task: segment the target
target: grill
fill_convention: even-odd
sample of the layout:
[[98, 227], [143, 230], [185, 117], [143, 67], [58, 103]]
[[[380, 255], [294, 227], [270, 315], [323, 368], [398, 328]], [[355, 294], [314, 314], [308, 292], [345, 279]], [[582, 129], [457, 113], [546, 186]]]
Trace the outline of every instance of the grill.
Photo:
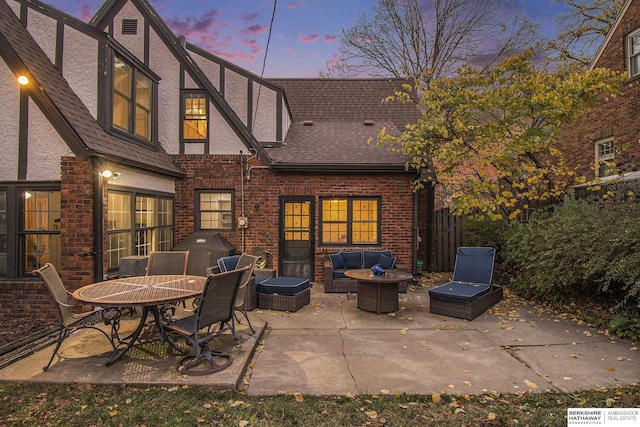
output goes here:
[[207, 276], [206, 268], [215, 266], [218, 259], [226, 256], [235, 255], [237, 249], [232, 245], [220, 234], [208, 232], [194, 232], [189, 237], [179, 244], [174, 247], [173, 250], [189, 250], [187, 270], [187, 275]]

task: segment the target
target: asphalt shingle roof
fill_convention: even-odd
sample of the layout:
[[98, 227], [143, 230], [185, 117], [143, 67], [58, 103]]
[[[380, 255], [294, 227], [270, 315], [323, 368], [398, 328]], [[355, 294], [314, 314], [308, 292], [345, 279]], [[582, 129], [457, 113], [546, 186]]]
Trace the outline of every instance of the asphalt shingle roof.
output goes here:
[[147, 147], [120, 139], [106, 132], [85, 106], [79, 97], [71, 88], [60, 72], [50, 60], [4, 0], [0, 0], [0, 42], [3, 51], [12, 52], [32, 76], [34, 94], [44, 106], [43, 110], [70, 146], [76, 155], [89, 156], [100, 156], [151, 171], [177, 176], [183, 175], [182, 171], [173, 163], [170, 157], [161, 147], [153, 146]]
[[[291, 111], [293, 122], [287, 134], [282, 148], [268, 148], [267, 152], [276, 163], [347, 166], [351, 165], [356, 169], [383, 167], [401, 168], [406, 164], [407, 158], [399, 153], [389, 151], [387, 147], [377, 147], [374, 142], [379, 131], [385, 127], [389, 133], [399, 134], [407, 123], [415, 123], [420, 114], [415, 104], [402, 104], [397, 102], [385, 103], [384, 99], [392, 94], [408, 81], [401, 79], [319, 79], [269, 79], [274, 83], [284, 88], [286, 97]], [[367, 143], [373, 137], [373, 143]]]

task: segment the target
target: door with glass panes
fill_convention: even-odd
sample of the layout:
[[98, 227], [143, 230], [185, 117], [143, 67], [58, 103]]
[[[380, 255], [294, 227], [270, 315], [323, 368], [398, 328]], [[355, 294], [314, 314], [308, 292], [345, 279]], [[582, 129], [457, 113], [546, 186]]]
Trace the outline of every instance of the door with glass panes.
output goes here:
[[314, 203], [313, 198], [299, 197], [283, 197], [280, 201], [280, 236], [279, 275], [287, 277], [302, 277], [313, 281], [314, 273], [314, 258], [313, 254], [314, 240]]

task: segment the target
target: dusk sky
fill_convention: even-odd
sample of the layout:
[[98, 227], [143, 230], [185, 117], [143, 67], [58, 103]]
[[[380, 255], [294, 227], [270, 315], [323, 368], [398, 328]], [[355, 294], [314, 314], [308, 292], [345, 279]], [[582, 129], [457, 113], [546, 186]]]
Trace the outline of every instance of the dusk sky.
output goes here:
[[[279, 0], [277, 4], [264, 75], [266, 77], [314, 77], [337, 57], [341, 29], [349, 27], [362, 12], [370, 14], [378, 0]], [[176, 35], [184, 35], [188, 41], [256, 74], [261, 74], [274, 0], [151, 0], [150, 2]], [[557, 0], [513, 0], [524, 8], [530, 19], [541, 24], [546, 31], [553, 31], [553, 16], [558, 12], [559, 6]], [[90, 19], [102, 4], [104, 0], [44, 0], [44, 2], [86, 22]]]

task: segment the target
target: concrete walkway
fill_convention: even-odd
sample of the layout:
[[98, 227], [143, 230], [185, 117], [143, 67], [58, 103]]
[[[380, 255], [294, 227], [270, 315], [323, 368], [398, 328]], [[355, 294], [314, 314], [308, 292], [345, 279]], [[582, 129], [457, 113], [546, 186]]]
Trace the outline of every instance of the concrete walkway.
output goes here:
[[[356, 295], [325, 294], [319, 284], [314, 285], [309, 305], [294, 313], [257, 309], [249, 313], [253, 323], [259, 330], [253, 337], [245, 327], [236, 342], [229, 336], [214, 342], [214, 347], [229, 349], [235, 361], [226, 371], [206, 376], [184, 376], [177, 373], [174, 366], [180, 358], [157, 343], [154, 331], [148, 331], [147, 340], [112, 367], [104, 367], [108, 345], [104, 337], [89, 331], [76, 334], [65, 342], [60, 359], [45, 373], [41, 369], [50, 357], [52, 348], [46, 349], [0, 371], [0, 381], [154, 384], [170, 387], [186, 384], [211, 386], [220, 389], [243, 389], [250, 395], [269, 395], [298, 392], [304, 394], [368, 394], [391, 393], [430, 394], [434, 391], [452, 394], [462, 393], [542, 391], [549, 389], [572, 391], [640, 382], [640, 354], [635, 344], [627, 340], [613, 340], [597, 330], [558, 314], [549, 313], [527, 304], [507, 292], [504, 301], [473, 321], [467, 321], [429, 313], [428, 283], [400, 295], [400, 309], [397, 313], [377, 315], [357, 309]], [[136, 319], [125, 319], [123, 328], [134, 328]]]

